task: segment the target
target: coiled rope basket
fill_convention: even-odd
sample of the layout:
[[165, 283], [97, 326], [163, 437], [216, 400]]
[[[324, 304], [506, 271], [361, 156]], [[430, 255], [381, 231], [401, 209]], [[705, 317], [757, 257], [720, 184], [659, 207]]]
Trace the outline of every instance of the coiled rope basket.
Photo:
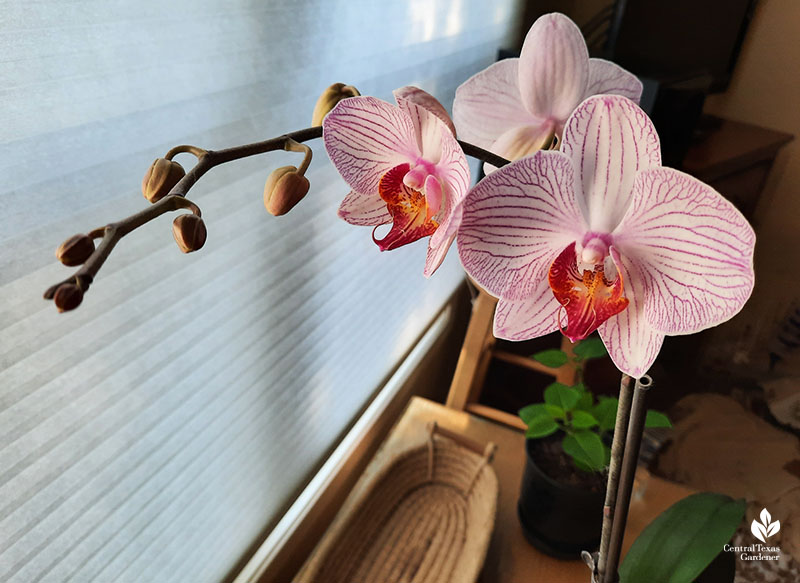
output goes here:
[[490, 463], [496, 447], [491, 443], [478, 454], [476, 444], [459, 445], [460, 437], [438, 428], [433, 422], [429, 427], [429, 443], [400, 454], [380, 473], [355, 510], [325, 548], [321, 548], [302, 581], [306, 583], [470, 583], [476, 580], [483, 564], [494, 525], [499, 484]]

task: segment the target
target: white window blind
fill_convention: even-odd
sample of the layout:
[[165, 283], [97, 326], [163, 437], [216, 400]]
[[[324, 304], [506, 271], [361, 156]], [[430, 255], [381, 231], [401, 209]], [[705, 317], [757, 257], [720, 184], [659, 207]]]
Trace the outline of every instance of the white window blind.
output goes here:
[[214, 169], [189, 193], [202, 209], [210, 233], [204, 250], [185, 257], [172, 242], [169, 216], [150, 224], [120, 241], [78, 310], [61, 316], [40, 294], [71, 271], [56, 264], [52, 251], [63, 239], [138, 211], [147, 204], [137, 188], [150, 161], [180, 142], [218, 149], [306, 127], [317, 96], [330, 82], [343, 81], [390, 101], [393, 87], [417, 83], [450, 104], [457, 84], [490, 63], [513, 29], [516, 3], [461, 0], [250, 2], [44, 0], [36, 3], [0, 2], [0, 169], [0, 512], [0, 582], [216, 582], [224, 580], [279, 516], [463, 278], [454, 253], [432, 280], [423, 279], [424, 244], [380, 254], [367, 229], [349, 226], [335, 217], [337, 205], [348, 189], [329, 164], [319, 142], [315, 143], [308, 198], [285, 218], [271, 218], [261, 205], [262, 184], [273, 167], [299, 162], [287, 153], [260, 156]]

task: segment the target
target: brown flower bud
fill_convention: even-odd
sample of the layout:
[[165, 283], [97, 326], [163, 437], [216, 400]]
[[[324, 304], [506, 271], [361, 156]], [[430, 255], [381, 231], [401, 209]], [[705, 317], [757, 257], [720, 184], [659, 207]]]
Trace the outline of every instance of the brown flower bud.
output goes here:
[[268, 212], [276, 217], [287, 213], [306, 196], [310, 187], [308, 179], [298, 173], [297, 168], [293, 166], [284, 166], [273, 171], [267, 179], [264, 192], [264, 204]]
[[185, 172], [182, 166], [177, 162], [163, 158], [158, 158], [153, 163], [148, 170], [145, 175], [142, 182], [142, 191], [145, 198], [153, 204], [168, 194], [171, 189], [185, 176]]
[[84, 234], [79, 234], [71, 237], [61, 244], [56, 251], [56, 256], [59, 261], [66, 266], [73, 267], [83, 264], [91, 255], [95, 249], [94, 242], [92, 238]]
[[321, 95], [316, 103], [312, 117], [312, 126], [317, 126], [321, 125], [324, 118], [341, 100], [351, 97], [360, 96], [359, 92], [355, 87], [339, 83], [335, 83], [326, 89]]
[[64, 283], [57, 288], [53, 297], [53, 300], [59, 312], [63, 313], [63, 312], [72, 310], [76, 308], [81, 304], [83, 297], [83, 292], [78, 285], [71, 283]]
[[182, 214], [174, 219], [173, 224], [173, 235], [181, 251], [185, 253], [189, 253], [201, 249], [206, 242], [207, 234], [207, 229], [202, 219], [196, 215], [192, 214]]

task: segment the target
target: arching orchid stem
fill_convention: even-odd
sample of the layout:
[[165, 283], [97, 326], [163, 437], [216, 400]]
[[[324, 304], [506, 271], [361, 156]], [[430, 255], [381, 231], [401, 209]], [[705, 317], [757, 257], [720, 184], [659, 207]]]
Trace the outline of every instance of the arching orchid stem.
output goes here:
[[653, 385], [653, 380], [646, 375], [636, 380], [634, 387], [627, 430], [618, 486], [616, 490], [616, 499], [613, 513], [613, 517], [606, 558], [598, 561], [603, 563], [606, 568], [600, 583], [616, 583], [620, 580], [617, 571], [628, 514], [631, 496], [646, 417], [646, 394]]
[[207, 154], [207, 151], [201, 148], [195, 146], [189, 145], [179, 145], [170, 149], [165, 156], [166, 159], [171, 160], [175, 157], [174, 156], [180, 153], [190, 153], [199, 158], [205, 154]]
[[616, 506], [618, 489], [629, 416], [630, 416], [633, 391], [633, 379], [624, 373], [621, 379], [612, 445], [603, 515], [601, 542], [597, 564], [597, 581], [604, 581], [613, 521]]
[[[180, 145], [170, 149], [166, 155], [167, 160], [180, 153], [191, 153], [198, 158], [197, 162], [170, 191], [167, 196], [139, 212], [118, 221], [90, 231], [89, 235], [93, 238], [102, 238], [94, 252], [73, 275], [47, 289], [44, 294], [44, 299], [53, 299], [55, 292], [62, 284], [69, 283], [77, 285], [84, 292], [88, 289], [105, 261], [121, 238], [138, 228], [163, 214], [185, 208], [190, 210], [199, 217], [202, 213], [197, 205], [185, 199], [186, 195], [202, 176], [214, 167], [237, 160], [277, 150], [302, 151], [306, 156], [299, 169], [301, 174], [306, 171], [311, 160], [311, 149], [301, 143], [322, 137], [322, 126], [314, 126], [263, 141], [219, 150], [206, 150], [192, 145]], [[465, 142], [459, 142], [466, 154], [498, 167], [505, 165], [508, 161], [492, 153]]]

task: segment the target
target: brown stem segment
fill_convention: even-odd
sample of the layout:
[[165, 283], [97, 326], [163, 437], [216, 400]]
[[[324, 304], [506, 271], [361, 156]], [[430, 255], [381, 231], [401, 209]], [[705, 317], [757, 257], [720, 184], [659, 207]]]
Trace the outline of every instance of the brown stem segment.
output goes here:
[[[170, 149], [166, 156], [169, 160], [179, 153], [191, 153], [198, 158], [197, 163], [170, 191], [167, 196], [145, 209], [121, 220], [90, 231], [92, 238], [103, 238], [94, 252], [77, 272], [70, 277], [50, 287], [44, 294], [44, 299], [52, 299], [57, 288], [64, 283], [75, 283], [85, 292], [91, 284], [99, 270], [119, 240], [132, 231], [163, 214], [183, 208], [187, 208], [200, 217], [200, 208], [185, 199], [188, 192], [204, 174], [216, 166], [248, 157], [286, 148], [293, 149], [296, 144], [322, 137], [322, 126], [316, 126], [293, 132], [268, 140], [220, 150], [206, 150], [192, 145], [180, 145]], [[507, 160], [471, 144], [459, 141], [466, 154], [499, 167], [508, 164]], [[303, 166], [303, 171], [310, 161], [310, 149], [302, 147], [306, 155]]]
[[640, 448], [646, 417], [646, 393], [653, 385], [652, 379], [646, 375], [637, 380], [634, 387], [624, 451], [616, 496], [614, 511], [604, 575], [600, 583], [615, 583], [619, 580], [617, 571], [619, 563], [624, 535]]
[[597, 566], [597, 581], [604, 582], [614, 511], [616, 505], [619, 476], [623, 457], [625, 440], [630, 412], [633, 390], [633, 379], [624, 373], [621, 378], [617, 412], [615, 422], [605, 500], [603, 511], [603, 518], [601, 540]]

